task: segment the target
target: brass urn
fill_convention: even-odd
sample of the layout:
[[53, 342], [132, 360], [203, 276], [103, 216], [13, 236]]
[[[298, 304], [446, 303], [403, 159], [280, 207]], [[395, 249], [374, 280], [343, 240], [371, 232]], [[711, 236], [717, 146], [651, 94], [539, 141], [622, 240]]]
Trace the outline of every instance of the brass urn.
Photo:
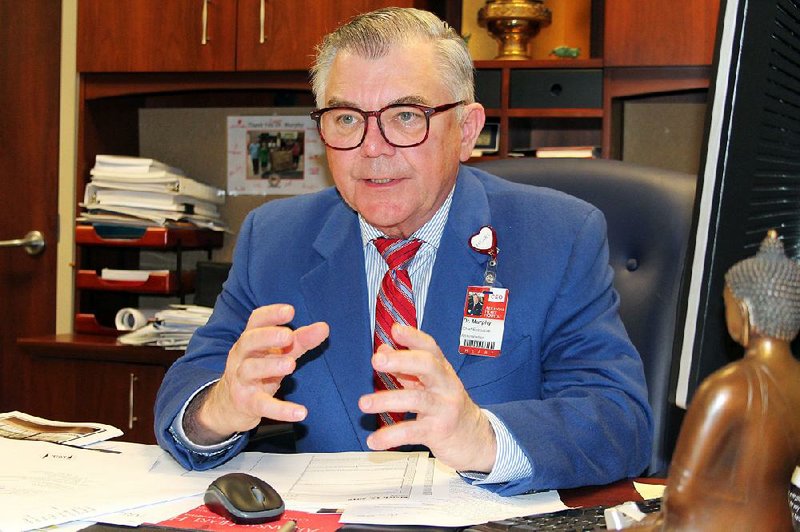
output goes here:
[[487, 0], [485, 6], [478, 11], [478, 22], [481, 27], [485, 27], [499, 43], [499, 52], [495, 59], [508, 59], [517, 60], [530, 59], [528, 51], [528, 41], [537, 34], [542, 26], [549, 25], [551, 21], [551, 11], [545, 7], [542, 0]]

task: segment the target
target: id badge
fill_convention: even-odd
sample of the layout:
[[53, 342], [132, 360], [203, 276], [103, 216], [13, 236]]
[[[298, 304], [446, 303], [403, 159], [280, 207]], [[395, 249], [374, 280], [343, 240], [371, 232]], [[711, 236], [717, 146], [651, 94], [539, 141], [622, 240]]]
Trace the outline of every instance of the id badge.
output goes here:
[[495, 357], [499, 355], [501, 351], [505, 320], [508, 302], [508, 289], [489, 286], [468, 286], [459, 343], [459, 353], [463, 354]]

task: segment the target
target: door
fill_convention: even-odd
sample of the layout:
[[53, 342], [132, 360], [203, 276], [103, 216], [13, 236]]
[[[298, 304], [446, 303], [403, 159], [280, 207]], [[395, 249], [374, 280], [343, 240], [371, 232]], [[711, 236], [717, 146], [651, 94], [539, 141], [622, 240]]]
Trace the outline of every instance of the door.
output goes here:
[[42, 254], [30, 255], [21, 247], [0, 247], [0, 411], [26, 408], [30, 390], [24, 390], [28, 368], [27, 357], [16, 345], [16, 337], [53, 333], [55, 329], [56, 251], [59, 134], [59, 79], [61, 24], [61, 0], [0, 0], [0, 130], [0, 241], [21, 239], [31, 230], [43, 232], [46, 244]]

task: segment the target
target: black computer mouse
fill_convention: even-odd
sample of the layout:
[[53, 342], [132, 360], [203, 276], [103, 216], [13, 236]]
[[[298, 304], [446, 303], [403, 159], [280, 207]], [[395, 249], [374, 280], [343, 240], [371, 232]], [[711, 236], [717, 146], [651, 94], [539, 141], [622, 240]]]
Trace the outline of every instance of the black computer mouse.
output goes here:
[[283, 500], [273, 487], [261, 479], [245, 473], [229, 473], [219, 477], [210, 484], [205, 493], [204, 502], [210, 510], [237, 524], [259, 524], [279, 518], [285, 509]]

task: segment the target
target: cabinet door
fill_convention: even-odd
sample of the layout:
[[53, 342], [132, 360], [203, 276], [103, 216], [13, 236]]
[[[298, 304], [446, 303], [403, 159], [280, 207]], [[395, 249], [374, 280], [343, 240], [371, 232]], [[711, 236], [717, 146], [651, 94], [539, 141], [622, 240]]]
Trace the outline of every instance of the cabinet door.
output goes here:
[[336, 2], [313, 0], [239, 0], [237, 53], [236, 70], [307, 70], [312, 64], [315, 46], [323, 36], [356, 14], [391, 5], [409, 7], [415, 2], [408, 0], [341, 0]]
[[99, 422], [112, 425], [125, 432], [120, 440], [144, 443], [155, 443], [153, 410], [156, 394], [166, 370], [160, 366], [35, 357], [32, 361], [31, 384], [29, 389], [34, 391], [29, 399], [29, 413], [54, 420], [82, 422]]
[[720, 0], [709, 0], [605, 0], [604, 66], [702, 66], [711, 64], [716, 36], [716, 29]]
[[148, 72], [171, 71], [230, 71], [235, 68], [236, 0], [80, 0], [78, 4], [78, 71], [83, 72]]

